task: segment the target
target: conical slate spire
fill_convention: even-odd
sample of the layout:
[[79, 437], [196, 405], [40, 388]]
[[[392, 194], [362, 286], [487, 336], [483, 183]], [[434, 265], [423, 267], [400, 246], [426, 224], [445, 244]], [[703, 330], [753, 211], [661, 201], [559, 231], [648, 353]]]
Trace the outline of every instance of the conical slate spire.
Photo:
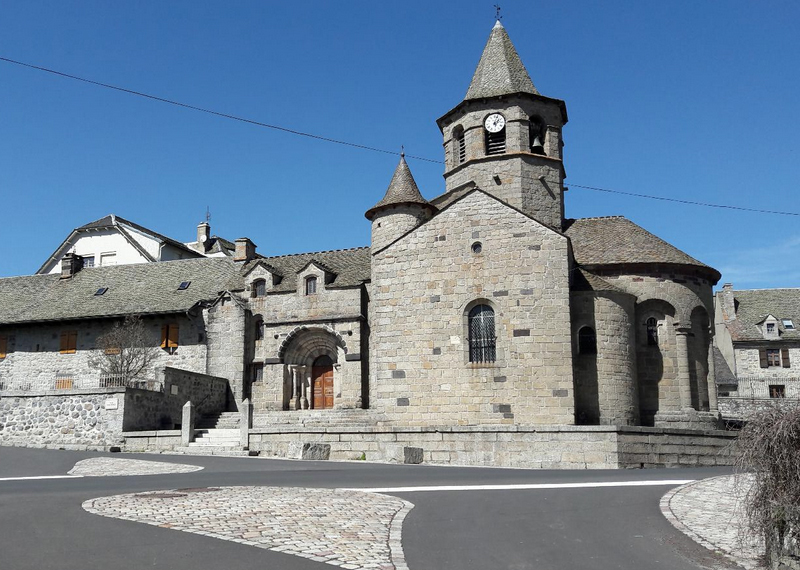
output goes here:
[[464, 100], [492, 97], [520, 92], [538, 94], [503, 25], [498, 19], [492, 30]]
[[365, 213], [366, 218], [371, 219], [377, 211], [385, 207], [402, 204], [417, 204], [427, 207], [433, 207], [422, 196], [408, 166], [403, 153], [401, 153], [401, 159], [394, 173], [385, 195], [378, 203]]

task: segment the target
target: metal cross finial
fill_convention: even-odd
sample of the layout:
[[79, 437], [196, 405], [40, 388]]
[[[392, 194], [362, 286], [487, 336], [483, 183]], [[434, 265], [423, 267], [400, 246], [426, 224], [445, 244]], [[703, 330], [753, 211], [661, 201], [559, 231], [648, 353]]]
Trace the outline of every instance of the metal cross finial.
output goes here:
[[499, 4], [495, 4], [494, 6], [496, 10], [496, 20], [498, 21], [502, 19], [501, 12], [501, 8]]

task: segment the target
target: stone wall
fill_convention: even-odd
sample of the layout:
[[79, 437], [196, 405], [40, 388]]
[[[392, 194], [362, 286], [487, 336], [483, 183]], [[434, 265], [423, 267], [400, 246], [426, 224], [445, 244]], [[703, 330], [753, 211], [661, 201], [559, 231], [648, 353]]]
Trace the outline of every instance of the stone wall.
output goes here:
[[[765, 342], [755, 346], [734, 346], [737, 377], [757, 377], [770, 383], [784, 383], [782, 382], [769, 382], [770, 380], [793, 379], [800, 378], [800, 347], [789, 347], [784, 343], [777, 343], [771, 344]], [[760, 364], [759, 349], [788, 349], [790, 364], [789, 368], [772, 366], [767, 368], [761, 368]]]
[[[634, 315], [634, 297], [612, 292], [572, 292], [571, 303], [573, 339], [575, 344], [574, 370], [575, 374], [576, 422], [580, 424], [621, 425], [636, 425], [638, 421], [638, 409]], [[590, 327], [596, 335], [596, 353], [580, 353], [578, 340], [579, 331], [584, 327]]]
[[125, 405], [125, 388], [105, 388], [107, 389], [30, 392], [0, 392], [0, 445], [11, 445], [35, 447], [53, 447], [69, 449], [102, 449], [121, 444]]
[[328, 428], [315, 429], [259, 428], [250, 430], [250, 450], [259, 451], [261, 456], [287, 457], [291, 446], [301, 443], [326, 443], [331, 445], [331, 459], [360, 459], [386, 461], [402, 455], [402, 447], [418, 447], [423, 449], [423, 461], [427, 463], [553, 469], [598, 469], [705, 466], [733, 464], [731, 443], [737, 438], [733, 432], [706, 432], [687, 430], [636, 427], [584, 426], [442, 426], [438, 427]]
[[229, 393], [227, 380], [191, 372], [167, 368], [158, 373], [165, 386], [165, 392], [126, 388], [95, 388], [86, 390], [10, 391], [0, 392], [0, 444], [39, 447], [60, 447], [72, 449], [102, 449], [121, 444], [123, 430], [148, 430], [170, 428], [181, 423], [182, 407], [187, 400], [191, 400], [199, 414], [215, 414], [225, 410]]
[[[393, 421], [403, 425], [462, 424], [572, 424], [574, 420], [567, 239], [483, 193], [475, 191], [449, 207], [421, 227], [373, 257], [370, 314], [370, 407], [385, 413]], [[466, 314], [476, 304], [488, 304], [494, 309], [498, 356], [493, 363], [470, 363]], [[481, 242], [481, 253], [473, 253], [473, 243]]]
[[[0, 361], [0, 384], [4, 384], [6, 388], [21, 387], [16, 383], [22, 383], [31, 389], [46, 390], [55, 389], [57, 378], [63, 387], [69, 379], [75, 387], [87, 384], [99, 385], [100, 372], [90, 361], [102, 356], [101, 351], [96, 348], [98, 337], [110, 330], [117, 321], [110, 319], [89, 321], [66, 321], [56, 324], [37, 324], [1, 327], [0, 333], [9, 338], [8, 355]], [[179, 345], [172, 355], [159, 348], [150, 370], [142, 375], [152, 379], [156, 368], [167, 366], [205, 373], [207, 351], [205, 325], [201, 319], [189, 319], [184, 314], [142, 318], [150, 333], [153, 347], [159, 347], [161, 340], [161, 329], [163, 324], [178, 324]], [[60, 354], [60, 333], [74, 330], [77, 334], [77, 346], [74, 354]]]
[[204, 311], [204, 317], [206, 324], [209, 350], [207, 361], [202, 369], [196, 370], [217, 377], [229, 379], [232, 396], [228, 403], [230, 410], [238, 410], [238, 404], [245, 398], [245, 374], [246, 366], [245, 357], [246, 335], [246, 308], [230, 296], [224, 296], [213, 306]]
[[718, 400], [718, 408], [724, 420], [747, 420], [752, 414], [777, 408], [780, 409], [790, 409], [800, 407], [800, 401], [797, 397], [791, 398], [757, 398], [735, 397], [720, 397]]

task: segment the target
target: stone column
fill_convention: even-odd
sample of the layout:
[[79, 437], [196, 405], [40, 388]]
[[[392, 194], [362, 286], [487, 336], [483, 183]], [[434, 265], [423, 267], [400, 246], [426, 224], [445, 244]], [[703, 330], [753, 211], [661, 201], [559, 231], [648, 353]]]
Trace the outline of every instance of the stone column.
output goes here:
[[294, 399], [295, 403], [294, 410], [301, 410], [301, 383], [300, 372], [297, 366], [293, 366], [291, 369]]
[[717, 388], [715, 376], [715, 369], [713, 349], [713, 344], [711, 340], [709, 341], [708, 362], [708, 378], [707, 383], [709, 403], [709, 411], [715, 414], [718, 414]]
[[242, 403], [241, 407], [240, 424], [240, 444], [244, 450], [249, 449], [249, 431], [252, 426], [252, 418], [253, 408], [250, 399], [245, 399]]
[[678, 383], [680, 399], [680, 405], [682, 410], [692, 410], [691, 389], [691, 380], [689, 362], [688, 337], [691, 331], [690, 327], [680, 326], [675, 329], [676, 335], [678, 375]]
[[307, 396], [308, 388], [310, 384], [310, 372], [306, 368], [308, 367], [302, 367], [302, 378], [301, 382], [302, 390], [302, 397], [303, 409], [309, 409], [309, 401]]

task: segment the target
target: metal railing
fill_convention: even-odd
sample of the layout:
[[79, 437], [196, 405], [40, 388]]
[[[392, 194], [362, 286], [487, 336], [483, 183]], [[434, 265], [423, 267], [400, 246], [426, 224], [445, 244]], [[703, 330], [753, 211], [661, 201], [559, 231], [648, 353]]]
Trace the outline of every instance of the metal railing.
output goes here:
[[150, 379], [127, 378], [123, 375], [73, 375], [61, 373], [57, 374], [44, 375], [31, 379], [19, 379], [0, 378], [0, 391], [23, 391], [27, 392], [61, 390], [82, 389], [90, 389], [116, 387], [133, 388], [152, 391], [163, 392], [163, 382]]

